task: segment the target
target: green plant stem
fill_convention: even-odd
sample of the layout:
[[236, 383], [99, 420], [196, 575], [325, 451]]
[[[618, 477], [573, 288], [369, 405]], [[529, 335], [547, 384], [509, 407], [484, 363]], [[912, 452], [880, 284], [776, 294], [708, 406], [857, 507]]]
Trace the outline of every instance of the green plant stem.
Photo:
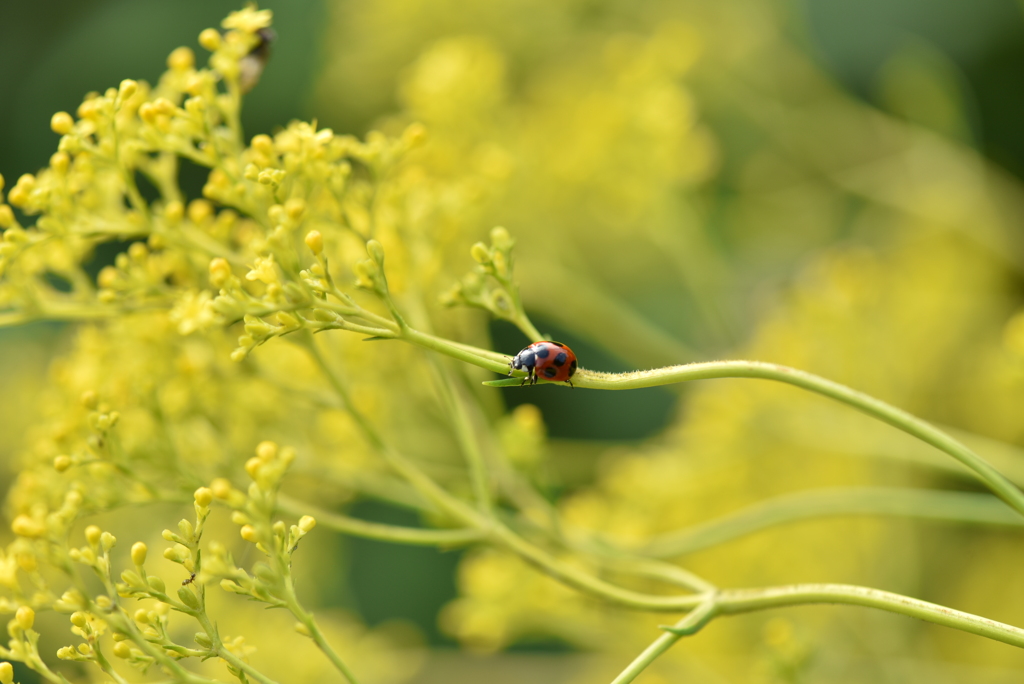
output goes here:
[[646, 649], [621, 673], [613, 680], [612, 684], [627, 684], [633, 680], [657, 658], [683, 637], [695, 633], [714, 617], [717, 605], [713, 594], [673, 626], [675, 627], [661, 635]]
[[103, 672], [107, 674], [116, 684], [129, 684], [128, 681], [114, 670], [109, 661], [103, 654], [97, 641], [93, 649], [96, 659], [97, 664]]
[[1019, 647], [1024, 649], [1024, 630], [992, 620], [946, 607], [878, 589], [842, 584], [807, 584], [766, 588], [729, 590], [721, 592], [717, 601], [719, 613], [723, 615], [732, 615], [773, 608], [815, 604], [842, 604], [874, 608], [900, 614], [956, 629]]
[[219, 633], [204, 611], [199, 612], [194, 615], [213, 643], [213, 650], [217, 656], [238, 670], [244, 673], [261, 684], [279, 684], [274, 680], [268, 677], [226, 648], [221, 639]]
[[474, 494], [478, 507], [488, 515], [492, 509], [492, 488], [479, 440], [474, 430], [465, 399], [460, 393], [460, 387], [456, 387], [442, 367], [439, 359], [431, 355], [430, 362], [435, 382], [444, 404], [450, 415], [456, 438], [467, 464]]
[[455, 345], [446, 340], [426, 334], [412, 328], [406, 328], [402, 333], [401, 338], [425, 348], [445, 354], [452, 357], [497, 373], [507, 374], [511, 357], [473, 348], [466, 345]]
[[[492, 542], [509, 550], [553, 577], [584, 592], [625, 607], [656, 612], [679, 612], [693, 610], [705, 600], [699, 595], [677, 596], [652, 595], [619, 587], [587, 573], [532, 544], [492, 518], [481, 514], [447, 492], [409, 461], [386, 446], [367, 421], [354, 413], [358, 424], [371, 431], [372, 440], [392, 467], [430, 500], [463, 524], [482, 530]], [[1024, 648], [1024, 630], [974, 615], [877, 589], [844, 585], [795, 585], [760, 589], [724, 590], [717, 594], [716, 605], [720, 614], [734, 614], [785, 606], [820, 603], [842, 603], [870, 607], [915, 617]], [[931, 426], [885, 403], [818, 377], [783, 367], [753, 362], [717, 362], [612, 376], [585, 372], [584, 379], [589, 386], [603, 389], [640, 387], [714, 377], [755, 377], [783, 381], [830, 396], [903, 429], [970, 462], [979, 462], [991, 470], [990, 466], [957, 442]], [[418, 344], [484, 367], [497, 366], [494, 362], [411, 329], [404, 329], [403, 336]], [[315, 358], [347, 406], [351, 408], [343, 385], [311, 344]], [[1022, 494], [995, 472], [996, 483], [1003, 483], [1023, 499]]]
[[133, 620], [124, 613], [116, 613], [107, 619], [125, 634], [147, 655], [162, 666], [166, 668], [169, 673], [176, 677], [175, 681], [190, 684], [217, 684], [214, 680], [208, 679], [192, 673], [185, 669], [173, 658], [167, 655], [163, 649], [151, 643], [138, 631]]
[[[1015, 510], [1024, 515], [1024, 493], [987, 462], [960, 442], [926, 422], [885, 402], [837, 383], [803, 371], [775, 364], [753, 361], [717, 361], [673, 366], [651, 370], [612, 374], [589, 371], [579, 371], [574, 378], [575, 387], [607, 390], [644, 388], [704, 379], [749, 378], [777, 381], [825, 396], [845, 404], [907, 433], [949, 454], [975, 473], [990, 489]], [[485, 383], [493, 386], [506, 386], [516, 383], [501, 380]]]
[[778, 525], [830, 516], [873, 515], [902, 516], [927, 520], [1022, 527], [1024, 520], [993, 496], [981, 493], [935, 491], [905, 488], [884, 488], [866, 487], [810, 490], [769, 499], [712, 520], [654, 538], [635, 552], [642, 555], [660, 558], [675, 557], [713, 546]]
[[702, 593], [713, 591], [717, 591], [717, 587], [701, 577], [683, 568], [673, 564], [628, 556], [607, 556], [603, 555], [599, 557], [605, 567], [614, 571], [642, 576], [683, 587], [693, 592]]
[[406, 458], [389, 447], [377, 432], [371, 422], [356, 409], [343, 382], [320, 352], [311, 334], [304, 329], [299, 337], [302, 341], [335, 392], [364, 435], [392, 469], [404, 478], [428, 501], [457, 520], [462, 521], [472, 520], [477, 522], [477, 517], [473, 509], [447, 492]]
[[353, 672], [337, 653], [323, 635], [319, 628], [313, 615], [305, 610], [298, 601], [294, 591], [293, 584], [289, 573], [285, 582], [286, 592], [285, 601], [289, 610], [295, 617], [308, 631], [310, 637], [321, 651], [350, 684], [359, 684]]
[[625, 684], [632, 681], [644, 669], [682, 637], [694, 633], [717, 615], [732, 615], [774, 608], [819, 604], [843, 604], [873, 608], [899, 614], [996, 640], [1024, 649], [1024, 630], [985, 618], [905, 596], [867, 587], [837, 584], [805, 584], [756, 589], [727, 590], [711, 595], [696, 605], [690, 613], [657, 639], [630, 664], [611, 684]]
[[318, 508], [282, 495], [278, 495], [278, 509], [293, 515], [309, 514], [313, 516], [319, 524], [338, 532], [355, 536], [387, 542], [414, 545], [451, 547], [474, 543], [483, 539], [484, 535], [480, 530], [472, 528], [464, 529], [428, 529], [397, 526], [370, 522]]

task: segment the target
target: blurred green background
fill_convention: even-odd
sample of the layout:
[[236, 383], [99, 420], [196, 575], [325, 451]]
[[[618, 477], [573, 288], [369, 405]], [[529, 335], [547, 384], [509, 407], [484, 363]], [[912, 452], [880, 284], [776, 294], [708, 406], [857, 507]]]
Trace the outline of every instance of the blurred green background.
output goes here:
[[[1019, 419], [1019, 362], [1001, 359], [1007, 322], [1022, 302], [1024, 137], [1024, 13], [1019, 3], [999, 0], [835, 0], [723, 2], [708, 10], [691, 3], [577, 1], [545, 3], [382, 2], [291, 0], [260, 5], [274, 10], [278, 38], [260, 86], [247, 97], [242, 120], [248, 135], [268, 132], [294, 118], [313, 119], [340, 132], [361, 134], [390, 118], [437, 118], [438, 138], [473, 150], [492, 135], [521, 162], [506, 192], [481, 210], [476, 240], [493, 224], [505, 224], [520, 240], [521, 278], [528, 307], [540, 329], [572, 345], [587, 368], [615, 371], [702, 359], [755, 355], [800, 365], [868, 390], [939, 421], [1018, 444], [1024, 436]], [[155, 81], [171, 48], [187, 44], [237, 6], [233, 1], [46, 1], [0, 3], [0, 172], [9, 182], [43, 165], [57, 143], [48, 121], [55, 110], [73, 111], [84, 94], [132, 78]], [[545, 152], [571, 115], [544, 130], [523, 121], [557, 120], [557, 90], [570, 81], [602, 107], [601, 92], [619, 87], [588, 71], [599, 55], [613, 61], [617, 35], [642, 35], [676, 21], [689, 22], [703, 52], [686, 79], [691, 108], [712, 153], [698, 140], [687, 154], [706, 159], [697, 170], [650, 171], [646, 188], [664, 182], [657, 199], [614, 198], [644, 206], [633, 213], [602, 201], [601, 183], [533, 173], [551, 187], [533, 187], [522, 177], [543, 166]], [[674, 440], [714, 398], [692, 408], [685, 393], [656, 389], [629, 393], [563, 392], [543, 387], [532, 393], [505, 393], [509, 407], [528, 401], [542, 409], [565, 493], [594, 477], [599, 455]], [[456, 593], [455, 568], [460, 555], [350, 540], [335, 550], [350, 571], [348, 584], [323, 597], [327, 604], [356, 608], [371, 625], [396, 617], [413, 620], [435, 645], [454, 643], [437, 628], [436, 613]], [[417, 111], [417, 61], [449, 44], [471, 52], [466, 36], [484, 41], [481, 60], [500, 53], [507, 86], [492, 111], [481, 104], [481, 131], [445, 131], [460, 115]], [[913, 567], [892, 581], [931, 600], [967, 601], [956, 577], [978, 571], [960, 551], [968, 542], [987, 549], [983, 535], [915, 527], [900, 538], [914, 548]], [[62, 345], [59, 327], [0, 332], [0, 358], [5, 379], [41, 374], [51, 350]], [[810, 404], [785, 447], [856, 452], [860, 427], [830, 432]], [[603, 325], [590, 325], [576, 298], [543, 264], [553, 250], [615, 308]], [[992, 188], [993, 217], [951, 198], [936, 181], [927, 207], [918, 209], [915, 181], [935, 175], [960, 191], [977, 177], [959, 175], [980, 165]], [[655, 135], [649, 149], [617, 140], [582, 161], [644, 181], [645, 154], [661, 145]], [[1017, 681], [1023, 660], [983, 647], [965, 670], [947, 681]], [[28, 418], [31, 395], [0, 395], [6, 419], [0, 445], [6, 469], [20, 445], [17, 424]], [[767, 413], [728, 427], [759, 445], [794, 426]], [[751, 458], [746, 478], [798, 482], [799, 466]], [[513, 353], [525, 340], [510, 326], [492, 324], [494, 348]], [[364, 502], [354, 512], [369, 519], [410, 523], [403, 512]], [[971, 488], [955, 476], [923, 478], [901, 472], [895, 480]], [[718, 399], [741, 414], [757, 401], [723, 393]], [[906, 145], [894, 133], [925, 136], [921, 156]], [[560, 649], [563, 641], [544, 637], [522, 647]], [[873, 305], [858, 308], [859, 287], [872, 289]], [[848, 681], [884, 681], [858, 672], [853, 664]], [[926, 661], [940, 640], [911, 653]], [[1015, 542], [991, 531], [993, 549]], [[1002, 602], [994, 598], [972, 608], [980, 611]], [[835, 301], [814, 300], [836, 287]], [[845, 483], [843, 470], [822, 478]], [[901, 681], [895, 665], [883, 677]], [[751, 484], [746, 494], [773, 491]]]

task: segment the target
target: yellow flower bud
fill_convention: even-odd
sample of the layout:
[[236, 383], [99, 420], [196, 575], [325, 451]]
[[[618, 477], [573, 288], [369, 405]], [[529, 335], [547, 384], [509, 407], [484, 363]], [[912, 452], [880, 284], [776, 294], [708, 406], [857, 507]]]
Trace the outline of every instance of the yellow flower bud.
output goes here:
[[308, 233], [305, 238], [305, 243], [314, 255], [319, 256], [323, 251], [323, 237], [319, 231], [313, 230]]
[[61, 110], [52, 116], [50, 124], [53, 131], [58, 134], [63, 135], [69, 134], [73, 130], [74, 124], [74, 120], [70, 114]]
[[164, 558], [173, 562], [179, 563], [183, 562], [184, 558], [183, 555], [188, 552], [178, 547], [169, 547], [164, 550], [163, 554]]
[[375, 288], [374, 277], [377, 273], [376, 265], [371, 260], [363, 260], [356, 263], [353, 268], [356, 276], [356, 286], [371, 290]]
[[310, 637], [312, 635], [309, 629], [305, 624], [300, 622], [296, 622], [294, 626], [295, 631], [300, 634], [304, 636]]
[[148, 101], [139, 106], [138, 113], [140, 118], [147, 123], [152, 124], [155, 122], [158, 113], [154, 105]]
[[167, 98], [159, 97], [152, 104], [155, 109], [156, 113], [167, 116], [171, 116], [177, 112], [177, 107]]
[[99, 97], [93, 97], [82, 102], [77, 109], [76, 113], [80, 119], [95, 119], [99, 113]]
[[131, 654], [131, 650], [128, 641], [119, 641], [114, 644], [112, 651], [116, 657], [124, 659], [128, 658]]
[[28, 606], [22, 606], [18, 608], [15, 617], [15, 619], [20, 628], [27, 631], [33, 627], [35, 616], [34, 610]]
[[97, 607], [101, 609], [106, 610], [110, 609], [113, 605], [111, 600], [108, 596], [104, 595], [99, 595], [95, 597], [94, 601]]
[[137, 92], [138, 86], [137, 82], [131, 79], [123, 79], [119, 86], [118, 95], [119, 99], [123, 101], [129, 99]]
[[503, 227], [496, 227], [491, 230], [490, 235], [492, 244], [499, 249], [506, 249], [513, 246], [514, 242], [507, 230]]
[[298, 526], [304, 533], [308, 533], [316, 526], [317, 522], [314, 517], [307, 515], [303, 515], [298, 522]]
[[209, 267], [210, 281], [213, 286], [218, 288], [223, 287], [232, 274], [230, 265], [225, 258], [218, 257], [212, 260]]
[[490, 251], [485, 244], [481, 242], [478, 242], [471, 246], [471, 255], [475, 261], [481, 264], [489, 264], [492, 260]]
[[256, 454], [259, 459], [263, 461], [271, 461], [277, 456], [278, 450], [278, 445], [271, 441], [263, 441], [256, 446]]
[[131, 556], [132, 562], [137, 566], [143, 566], [147, 557], [148, 549], [147, 545], [143, 542], [140, 541], [133, 544], [131, 548]]
[[284, 205], [284, 209], [286, 213], [291, 219], [296, 220], [302, 216], [306, 209], [306, 201], [301, 198], [291, 198], [286, 201]]
[[194, 67], [195, 61], [195, 57], [193, 52], [190, 48], [182, 46], [177, 48], [171, 52], [167, 59], [167, 65], [169, 69], [180, 72], [189, 70]]
[[14, 216], [12, 208], [6, 204], [0, 204], [0, 228], [6, 229], [14, 225]]
[[255, 480], [258, 476], [264, 462], [257, 457], [248, 459], [245, 465], [245, 469], [249, 476]]
[[250, 542], [255, 543], [259, 541], [258, 535], [256, 529], [251, 525], [244, 525], [240, 530], [240, 534], [243, 539]]
[[164, 215], [169, 223], [176, 224], [181, 221], [184, 215], [184, 206], [180, 201], [174, 200], [166, 204], [164, 208]]
[[26, 515], [19, 515], [14, 520], [11, 525], [12, 532], [19, 536], [33, 538], [41, 537], [45, 534], [46, 528], [44, 524]]
[[113, 288], [118, 279], [118, 273], [115, 267], [109, 266], [105, 266], [99, 273], [97, 277], [97, 282], [100, 288], [109, 290]]
[[76, 611], [70, 616], [70, 620], [73, 625], [81, 629], [85, 627], [88, 622], [88, 617], [86, 613], [80, 611]]
[[383, 266], [384, 260], [384, 251], [382, 245], [376, 240], [372, 239], [368, 241], [366, 246], [368, 254], [375, 263], [380, 266]]
[[109, 532], [106, 531], [101, 534], [100, 539], [100, 544], [104, 551], [107, 551], [111, 548], [116, 545], [116, 537]]
[[215, 28], [207, 28], [200, 33], [198, 39], [199, 44], [205, 49], [211, 52], [215, 51], [221, 46], [221, 35]]
[[95, 546], [99, 544], [102, 531], [98, 526], [94, 525], [86, 526], [85, 532], [85, 536], [88, 542], [91, 546]]
[[273, 153], [274, 149], [274, 145], [272, 140], [268, 135], [262, 134], [258, 134], [251, 139], [251, 147], [256, 151], [266, 155]]
[[196, 199], [189, 203], [188, 208], [188, 216], [190, 221], [197, 224], [202, 224], [212, 217], [214, 211], [213, 206], [209, 201], [201, 199]]
[[80, 396], [80, 401], [83, 407], [90, 410], [95, 410], [98, 404], [98, 396], [96, 392], [92, 390], [87, 390]]
[[2, 174], [0, 174], [0, 190], [2, 190], [5, 186], [5, 182], [4, 178]]
[[65, 152], [57, 152], [52, 155], [50, 159], [50, 167], [57, 172], [62, 174], [66, 172], [70, 164], [70, 156]]
[[60, 455], [55, 457], [53, 463], [54, 468], [59, 472], [64, 472], [69, 469], [72, 463], [71, 458], [66, 455]]
[[212, 502], [214, 497], [212, 490], [206, 487], [199, 487], [194, 493], [194, 498], [196, 505], [206, 509]]
[[135, 621], [141, 624], [147, 624], [150, 622], [150, 618], [149, 611], [141, 608], [136, 610], [133, 616]]
[[8, 192], [8, 201], [15, 206], [22, 206], [28, 201], [28, 194], [24, 187], [17, 185]]
[[230, 482], [224, 478], [217, 478], [211, 482], [210, 489], [214, 496], [219, 499], [227, 499], [230, 495], [233, 488]]
[[13, 684], [14, 680], [14, 672], [12, 664], [6, 661], [0, 662], [0, 684]]

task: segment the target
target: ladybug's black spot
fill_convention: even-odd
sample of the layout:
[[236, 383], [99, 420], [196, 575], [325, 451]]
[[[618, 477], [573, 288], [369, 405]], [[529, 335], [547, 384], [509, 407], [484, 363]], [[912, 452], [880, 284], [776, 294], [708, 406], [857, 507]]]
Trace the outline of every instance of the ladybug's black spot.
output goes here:
[[569, 372], [569, 377], [573, 376], [577, 369], [577, 361], [573, 360], [570, 365]]
[[543, 372], [546, 377], [551, 378], [555, 377], [557, 374], [557, 369], [553, 367], [546, 367]]
[[567, 354], [563, 351], [558, 354], [554, 359], [553, 362], [555, 365], [560, 367], [564, 365], [567, 359]]
[[546, 347], [541, 347], [535, 350], [534, 349], [534, 354], [539, 358], [546, 358], [550, 355], [550, 350]]
[[530, 351], [521, 352], [517, 359], [521, 367], [525, 367], [529, 368], [534, 366], [536, 363], [536, 361], [534, 353]]

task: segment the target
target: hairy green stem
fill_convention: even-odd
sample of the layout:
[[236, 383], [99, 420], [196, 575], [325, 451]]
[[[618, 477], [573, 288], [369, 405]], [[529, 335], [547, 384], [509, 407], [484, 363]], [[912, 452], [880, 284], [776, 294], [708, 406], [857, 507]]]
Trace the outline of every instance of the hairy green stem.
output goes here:
[[660, 558], [675, 557], [713, 546], [778, 525], [830, 516], [873, 515], [902, 516], [927, 520], [1022, 527], [1024, 520], [992, 495], [980, 493], [938, 491], [904, 488], [863, 487], [819, 489], [789, 494], [760, 502], [724, 516], [654, 538], [636, 551], [642, 555]]
[[806, 584], [766, 588], [729, 590], [721, 592], [717, 601], [719, 613], [723, 615], [732, 615], [773, 608], [815, 604], [843, 604], [873, 608], [900, 614], [974, 634], [1019, 647], [1024, 649], [1024, 629], [939, 605], [878, 589], [842, 584]]
[[[985, 460], [957, 440], [926, 422], [885, 402], [840, 384], [803, 371], [771, 363], [737, 360], [686, 364], [650, 370], [613, 374], [581, 370], [574, 378], [575, 386], [581, 388], [613, 390], [644, 388], [705, 379], [740, 378], [762, 379], [785, 383], [822, 395], [849, 406], [905, 432], [949, 454], [975, 473], [989, 488], [1015, 510], [1024, 515], [1024, 493]], [[515, 385], [507, 379], [485, 383], [494, 386]]]

